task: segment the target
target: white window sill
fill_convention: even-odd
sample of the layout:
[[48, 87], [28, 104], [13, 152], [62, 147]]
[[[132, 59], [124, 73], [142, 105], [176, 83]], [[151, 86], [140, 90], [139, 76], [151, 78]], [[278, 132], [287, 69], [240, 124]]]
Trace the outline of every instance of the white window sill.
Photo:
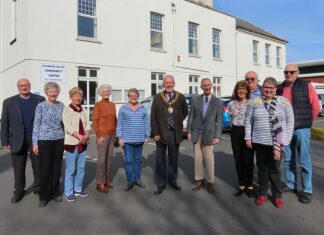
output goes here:
[[224, 61], [220, 58], [217, 58], [213, 57], [213, 61], [223, 62]]
[[190, 57], [197, 58], [201, 58], [201, 56], [197, 54], [193, 54], [189, 53], [188, 56]]
[[273, 66], [269, 64], [266, 64], [266, 68], [267, 67], [271, 68]]
[[150, 48], [151, 51], [163, 53], [167, 53], [167, 51], [163, 49], [157, 48]]
[[261, 66], [261, 64], [259, 63], [252, 63], [257, 66]]
[[94, 43], [102, 44], [102, 42], [97, 39], [93, 38], [81, 37], [77, 37], [76, 40], [78, 41], [82, 41]]

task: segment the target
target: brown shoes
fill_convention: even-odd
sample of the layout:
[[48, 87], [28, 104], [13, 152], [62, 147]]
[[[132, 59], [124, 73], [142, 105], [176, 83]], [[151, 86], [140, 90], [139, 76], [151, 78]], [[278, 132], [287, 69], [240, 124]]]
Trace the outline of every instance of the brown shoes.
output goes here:
[[204, 180], [196, 180], [195, 183], [194, 187], [191, 189], [194, 191], [198, 191], [203, 188], [205, 187], [205, 183]]
[[102, 193], [108, 193], [108, 187], [104, 184], [97, 184], [96, 187], [97, 190]]
[[214, 188], [213, 183], [211, 183], [207, 182], [207, 191], [210, 193], [214, 193], [215, 192]]

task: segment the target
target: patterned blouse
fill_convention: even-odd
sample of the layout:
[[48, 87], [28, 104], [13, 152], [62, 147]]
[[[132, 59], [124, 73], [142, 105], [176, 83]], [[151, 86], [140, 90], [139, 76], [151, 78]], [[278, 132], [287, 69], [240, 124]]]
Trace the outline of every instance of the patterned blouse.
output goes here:
[[242, 102], [240, 102], [237, 100], [231, 100], [228, 105], [229, 111], [231, 118], [231, 124], [237, 126], [244, 126], [245, 124], [245, 114], [247, 106], [250, 104], [251, 100], [246, 100]]
[[36, 108], [33, 129], [33, 133], [32, 137], [33, 145], [37, 145], [39, 140], [53, 140], [64, 139], [64, 129], [62, 120], [62, 116], [64, 107], [63, 103], [58, 101], [54, 104], [50, 104], [46, 101], [45, 101], [38, 104]]

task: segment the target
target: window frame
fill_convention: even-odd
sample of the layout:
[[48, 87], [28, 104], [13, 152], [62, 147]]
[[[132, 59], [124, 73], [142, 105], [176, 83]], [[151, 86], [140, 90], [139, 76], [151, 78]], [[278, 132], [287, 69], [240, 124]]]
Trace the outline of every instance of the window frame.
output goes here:
[[252, 48], [253, 56], [253, 64], [259, 64], [259, 41], [255, 40], [253, 40]]
[[[81, 39], [96, 40], [98, 39], [98, 26], [97, 7], [97, 0], [78, 0], [77, 15], [77, 38]], [[93, 20], [93, 28], [91, 29], [93, 32], [93, 36], [85, 35], [81, 35], [80, 30], [80, 20], [81, 16], [83, 19], [92, 20]], [[82, 2], [85, 3], [89, 3], [88, 5], [84, 5], [84, 8], [81, 7]]]
[[[150, 48], [154, 50], [164, 50], [164, 38], [163, 27], [164, 15], [159, 13], [154, 12], [150, 12]], [[161, 43], [160, 41], [161, 47], [156, 47], [152, 46], [152, 32], [153, 32], [161, 34]], [[152, 26], [152, 17], [155, 17], [153, 16], [160, 17], [160, 24], [159, 24], [161, 28], [160, 30], [152, 27], [154, 24]]]
[[[221, 58], [221, 30], [214, 28], [212, 30], [212, 47], [213, 59], [220, 60]], [[218, 57], [215, 56], [215, 46], [218, 46]], [[215, 32], [218, 33], [218, 43], [217, 40], [215, 40], [214, 35], [214, 34]]]
[[271, 66], [271, 44], [267, 43], [265, 43], [265, 65], [267, 66]]
[[[195, 56], [199, 56], [199, 24], [192, 22], [189, 21], [188, 24], [188, 51], [189, 55]], [[193, 42], [197, 42], [195, 43], [196, 49], [196, 51], [193, 51], [193, 49], [195, 47], [190, 48], [191, 42], [190, 44], [191, 40]], [[195, 29], [195, 32], [192, 33], [196, 35], [193, 35], [192, 36], [191, 29]], [[193, 43], [192, 45], [194, 45]], [[192, 51], [190, 51], [191, 49]]]
[[281, 67], [281, 52], [282, 48], [278, 46], [276, 46], [276, 65], [277, 67]]

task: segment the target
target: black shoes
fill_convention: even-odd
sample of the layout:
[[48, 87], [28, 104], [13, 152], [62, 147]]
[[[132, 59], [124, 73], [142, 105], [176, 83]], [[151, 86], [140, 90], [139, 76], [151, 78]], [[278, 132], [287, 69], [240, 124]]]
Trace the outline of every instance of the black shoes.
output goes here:
[[45, 207], [47, 205], [48, 201], [44, 200], [45, 201], [40, 201], [39, 203], [39, 207]]
[[303, 191], [299, 199], [301, 202], [307, 204], [307, 203], [311, 203], [312, 199], [312, 193], [304, 192]]
[[132, 189], [134, 185], [134, 183], [130, 183], [130, 181], [127, 185], [127, 186], [124, 190], [124, 191], [128, 191]]
[[170, 187], [171, 187], [176, 190], [178, 191], [182, 189], [181, 188], [176, 182], [170, 183], [172, 182], [169, 183]]
[[60, 196], [56, 196], [53, 198], [55, 202], [61, 202], [62, 201], [62, 197]]
[[293, 193], [297, 193], [297, 189], [293, 189], [288, 187], [287, 185], [283, 185], [281, 188], [281, 191], [284, 193], [288, 193], [286, 192]]
[[245, 189], [238, 188], [233, 194], [235, 195], [233, 196], [239, 197], [240, 196], [244, 193]]
[[22, 197], [23, 199], [24, 194], [15, 194], [11, 199], [11, 203], [16, 203], [20, 201], [21, 201]]
[[163, 188], [161, 187], [157, 187], [157, 190], [153, 193], [156, 195], [158, 195], [162, 193], [163, 192]]
[[141, 188], [145, 188], [146, 186], [139, 180], [137, 181], [135, 181], [134, 184], [135, 185]]
[[249, 198], [256, 197], [256, 195], [254, 191], [254, 189], [245, 189], [245, 192], [246, 194]]

